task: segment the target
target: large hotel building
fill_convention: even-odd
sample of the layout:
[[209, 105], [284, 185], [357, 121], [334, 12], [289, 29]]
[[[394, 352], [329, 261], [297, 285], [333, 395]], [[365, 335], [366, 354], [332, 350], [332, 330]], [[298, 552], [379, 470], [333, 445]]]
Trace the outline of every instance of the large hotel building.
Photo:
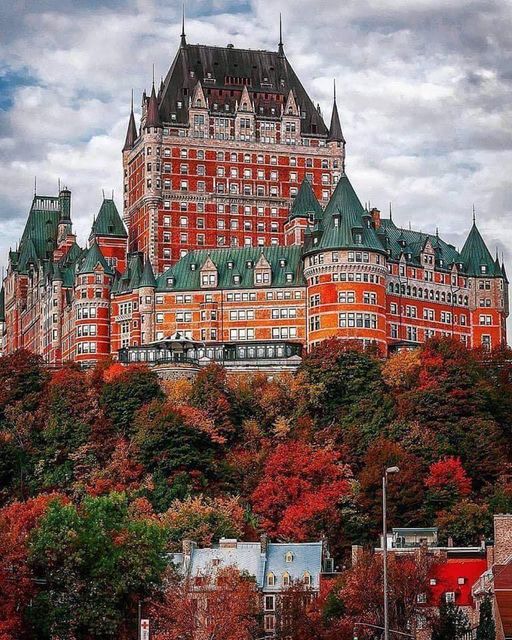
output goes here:
[[112, 199], [103, 199], [85, 249], [78, 245], [72, 229], [70, 190], [64, 189], [55, 197], [35, 195], [18, 249], [9, 253], [8, 269], [0, 296], [0, 322], [3, 354], [23, 347], [40, 354], [51, 365], [71, 360], [89, 364], [112, 355], [122, 360], [158, 362], [162, 357], [192, 355], [199, 360], [296, 361], [303, 350], [331, 336], [377, 344], [383, 355], [395, 348], [412, 347], [435, 335], [452, 335], [469, 346], [491, 348], [506, 342], [509, 285], [503, 264], [491, 255], [474, 222], [461, 252], [438, 236], [397, 227], [392, 219], [362, 205], [345, 172], [345, 144], [335, 98], [328, 127], [290, 65], [281, 41], [276, 52], [188, 44], [184, 32], [176, 56], [160, 86], [143, 95], [139, 126], [132, 108], [122, 154], [124, 185], [122, 218]]

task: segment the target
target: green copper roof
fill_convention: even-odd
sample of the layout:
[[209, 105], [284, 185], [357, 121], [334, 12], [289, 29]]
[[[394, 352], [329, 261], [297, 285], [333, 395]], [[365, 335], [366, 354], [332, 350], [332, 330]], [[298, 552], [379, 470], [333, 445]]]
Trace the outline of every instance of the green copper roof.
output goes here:
[[503, 275], [501, 269], [495, 263], [480, 233], [477, 228], [474, 222], [472, 227], [461, 252], [461, 257], [464, 264], [466, 273], [471, 276], [494, 275], [500, 277]]
[[[411, 259], [406, 261], [421, 266], [420, 254], [424, 249], [426, 242], [430, 241], [436, 253], [436, 267], [448, 269], [448, 267], [454, 263], [460, 263], [462, 260], [460, 255], [456, 250], [454, 246], [443, 241], [439, 236], [397, 227], [391, 219], [383, 218], [381, 221], [381, 226], [378, 231], [378, 235], [383, 246], [389, 249], [389, 257], [397, 261], [403, 251], [404, 254], [411, 253]], [[405, 247], [402, 246], [405, 241]]]
[[99, 262], [106, 274], [113, 275], [113, 272], [102, 254], [98, 245], [94, 242], [87, 251], [77, 273], [82, 274], [94, 273]]
[[60, 203], [58, 197], [51, 197], [34, 195], [30, 211], [20, 243], [19, 251], [20, 259], [18, 263], [18, 269], [21, 271], [26, 271], [27, 265], [27, 260], [31, 260], [37, 264], [39, 260], [46, 259], [48, 251], [52, 251], [56, 246], [58, 225], [60, 218]]
[[315, 219], [321, 218], [323, 213], [322, 208], [315, 195], [308, 179], [304, 178], [297, 194], [293, 202], [289, 216], [289, 219], [300, 217], [310, 218], [308, 217], [313, 213]]
[[[192, 251], [180, 259], [177, 263], [158, 278], [156, 287], [160, 290], [171, 290], [184, 291], [201, 289], [200, 271], [209, 256], [216, 266], [218, 273], [218, 289], [255, 289], [254, 278], [254, 268], [262, 254], [271, 266], [271, 280], [270, 287], [285, 287], [300, 286], [304, 284], [301, 259], [302, 255], [302, 246], [270, 246], [268, 247], [245, 247], [237, 249], [228, 249], [202, 250]], [[235, 276], [240, 276], [240, 283], [235, 283]], [[169, 282], [174, 277], [174, 283]]]
[[325, 209], [318, 233], [309, 249], [311, 251], [319, 249], [354, 249], [372, 250], [384, 252], [383, 247], [370, 223], [371, 218], [362, 205], [346, 175], [342, 175], [330, 200]]
[[116, 286], [116, 293], [128, 292], [139, 287], [139, 285], [143, 272], [143, 268], [141, 255], [137, 253], [133, 253], [128, 258], [127, 265]]
[[92, 226], [91, 236], [111, 236], [124, 238], [128, 237], [127, 232], [113, 200], [111, 199], [104, 199], [97, 216]]
[[157, 284], [152, 267], [151, 262], [147, 258], [142, 273], [139, 283], [139, 287], [151, 287], [155, 288]]

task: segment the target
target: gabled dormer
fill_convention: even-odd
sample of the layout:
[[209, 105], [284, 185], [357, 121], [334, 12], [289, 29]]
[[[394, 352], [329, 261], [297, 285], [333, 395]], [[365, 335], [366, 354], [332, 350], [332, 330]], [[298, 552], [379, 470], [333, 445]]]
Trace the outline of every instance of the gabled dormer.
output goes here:
[[261, 287], [270, 286], [272, 279], [272, 269], [270, 263], [262, 252], [259, 258], [254, 267], [254, 285], [257, 287]]
[[250, 96], [246, 85], [244, 85], [238, 106], [238, 112], [250, 113], [254, 113], [254, 106]]
[[434, 248], [432, 242], [428, 236], [425, 241], [422, 249], [420, 253], [420, 259], [422, 267], [429, 270], [433, 270], [435, 267], [435, 259], [436, 257]]
[[218, 270], [215, 264], [209, 254], [200, 270], [200, 284], [201, 288], [216, 288], [218, 285]]
[[291, 89], [288, 94], [287, 99], [285, 105], [283, 116], [288, 117], [286, 116], [295, 117], [300, 117], [299, 109], [293, 92]]
[[208, 109], [208, 104], [207, 99], [204, 93], [201, 82], [199, 80], [195, 86], [194, 91], [192, 97], [190, 108], [191, 110], [196, 109], [204, 109], [202, 110]]

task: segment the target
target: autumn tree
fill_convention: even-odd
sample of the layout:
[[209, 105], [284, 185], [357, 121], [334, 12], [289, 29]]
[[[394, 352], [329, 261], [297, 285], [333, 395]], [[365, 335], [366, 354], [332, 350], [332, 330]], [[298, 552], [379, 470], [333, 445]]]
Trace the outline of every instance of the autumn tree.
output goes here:
[[350, 469], [341, 462], [341, 457], [337, 452], [325, 449], [316, 449], [305, 443], [291, 441], [277, 446], [267, 460], [262, 478], [252, 495], [253, 510], [260, 516], [262, 525], [270, 535], [301, 541], [317, 536], [327, 527], [340, 499], [350, 491]]
[[[336, 598], [336, 615], [332, 615], [331, 619], [342, 632], [339, 637], [346, 638], [348, 633], [352, 634], [354, 622], [365, 622], [379, 626], [383, 626], [383, 596], [382, 557], [366, 551], [358, 558], [356, 563], [340, 577], [337, 585], [333, 587], [331, 599]], [[424, 611], [418, 603], [418, 595], [428, 592], [428, 578], [434, 561], [430, 557], [409, 555], [405, 556], [390, 554], [388, 558], [388, 579], [389, 625], [391, 629], [402, 630], [414, 628], [417, 616]]]
[[116, 493], [106, 496], [85, 498], [81, 504], [64, 504], [53, 501], [31, 534], [29, 546], [29, 561], [33, 574], [44, 584], [33, 600], [31, 619], [34, 638], [61, 637], [102, 638], [111, 637], [120, 632], [126, 622], [135, 618], [135, 601], [147, 595], [160, 583], [166, 563], [164, 556], [165, 542], [165, 531], [155, 518], [132, 514], [125, 495]]
[[180, 548], [182, 540], [187, 539], [192, 540], [202, 547], [209, 547], [222, 537], [233, 538], [241, 538], [244, 528], [244, 510], [237, 497], [224, 497], [220, 496], [213, 498], [202, 496], [189, 497], [184, 500], [175, 500], [163, 515], [162, 520], [168, 531], [169, 541], [176, 549]]
[[214, 458], [219, 446], [218, 433], [212, 430], [210, 424], [192, 418], [184, 416], [182, 408], [177, 408], [159, 400], [155, 400], [138, 411], [133, 422], [132, 430], [134, 434], [133, 441], [137, 449], [135, 457], [152, 475], [154, 487], [151, 496], [153, 503], [158, 511], [165, 511], [175, 499], [184, 499], [189, 493], [203, 491], [209, 481], [215, 474]]
[[140, 366], [125, 367], [122, 371], [116, 372], [112, 379], [104, 384], [101, 390], [100, 403], [106, 415], [112, 422], [121, 435], [127, 435], [131, 433], [131, 427], [136, 411], [153, 400], [163, 398], [163, 393], [159, 384], [157, 374], [146, 367]]
[[165, 588], [158, 599], [153, 599], [148, 610], [153, 630], [152, 637], [156, 640], [194, 640], [198, 638], [221, 640], [250, 640], [255, 637], [255, 633], [258, 627], [258, 597], [254, 578], [242, 574], [234, 567], [226, 566], [217, 571], [208, 570], [204, 575], [188, 579], [181, 579], [170, 571]]
[[439, 539], [441, 544], [447, 544], [448, 538], [451, 538], [456, 546], [465, 546], [478, 545], [482, 537], [490, 537], [492, 534], [492, 516], [487, 504], [480, 504], [464, 499], [457, 503], [449, 510], [443, 510], [438, 513], [434, 524], [439, 528]]
[[54, 495], [41, 495], [23, 502], [15, 502], [0, 509], [0, 639], [5, 640], [21, 640], [31, 637], [31, 633], [26, 624], [25, 615], [31, 599], [35, 596], [37, 589], [31, 569], [28, 563], [28, 551], [27, 542], [31, 533], [45, 514], [50, 501], [60, 499]]
[[447, 456], [442, 459], [430, 465], [425, 481], [425, 485], [427, 489], [427, 501], [428, 507], [434, 514], [444, 508], [448, 508], [461, 499], [467, 497], [471, 492], [471, 482], [459, 458], [454, 456]]
[[421, 461], [413, 455], [404, 450], [401, 445], [384, 438], [380, 438], [371, 445], [365, 456], [363, 468], [359, 476], [361, 492], [360, 503], [369, 516], [372, 531], [374, 535], [378, 532], [382, 516], [382, 477], [387, 467], [398, 466], [400, 470], [399, 475], [390, 477], [388, 484], [388, 514], [389, 522], [396, 526], [410, 526], [422, 520], [424, 489], [422, 480], [423, 472]]

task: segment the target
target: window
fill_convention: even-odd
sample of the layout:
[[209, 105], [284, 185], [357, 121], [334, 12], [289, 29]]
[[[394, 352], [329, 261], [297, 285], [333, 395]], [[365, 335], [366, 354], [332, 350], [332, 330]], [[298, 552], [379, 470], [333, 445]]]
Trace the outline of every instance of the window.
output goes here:
[[417, 595], [417, 603], [422, 604], [426, 603], [427, 602], [427, 598], [425, 593], [421, 593]]
[[283, 575], [282, 580], [283, 587], [284, 586], [290, 586], [290, 578], [289, 574], [285, 572]]
[[462, 585], [465, 584], [465, 578], [463, 577], [459, 577], [457, 583], [458, 581], [458, 585]]
[[340, 291], [338, 295], [338, 301], [341, 303], [355, 303], [355, 292], [353, 291]]
[[311, 575], [307, 572], [305, 572], [303, 577], [303, 581], [304, 585], [309, 586], [311, 586], [312, 582]]
[[448, 603], [455, 603], [455, 592], [446, 592], [445, 595], [445, 602]]
[[436, 586], [437, 584], [437, 580], [435, 578], [431, 578], [429, 582], [430, 586]]
[[264, 610], [267, 611], [274, 611], [275, 609], [275, 596], [271, 595], [266, 595], [264, 598]]

